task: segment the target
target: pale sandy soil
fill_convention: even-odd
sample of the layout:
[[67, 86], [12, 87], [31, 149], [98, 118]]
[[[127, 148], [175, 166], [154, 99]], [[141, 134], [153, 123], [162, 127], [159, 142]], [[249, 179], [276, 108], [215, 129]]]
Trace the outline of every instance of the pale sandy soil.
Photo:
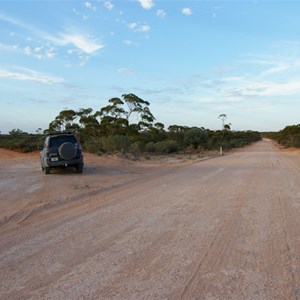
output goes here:
[[0, 149], [0, 299], [300, 299], [300, 152], [281, 150], [274, 146], [271, 141], [266, 140], [224, 156], [202, 160], [198, 158], [188, 159], [181, 157], [168, 159], [131, 161], [113, 157], [100, 157], [86, 154], [84, 174], [76, 174], [73, 170], [55, 171], [45, 176], [40, 169], [38, 154], [20, 154]]

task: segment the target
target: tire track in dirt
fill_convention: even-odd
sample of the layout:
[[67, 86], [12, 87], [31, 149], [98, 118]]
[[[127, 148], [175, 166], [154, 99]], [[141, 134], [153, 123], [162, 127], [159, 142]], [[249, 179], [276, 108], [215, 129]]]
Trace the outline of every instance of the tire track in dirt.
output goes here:
[[[282, 247], [284, 255], [284, 268], [286, 268], [288, 276], [288, 280], [289, 284], [288, 283], [287, 291], [290, 295], [289, 294], [289, 299], [293, 299], [298, 300], [300, 295], [300, 288], [296, 287], [299, 282], [299, 277], [298, 275], [298, 280], [294, 269], [294, 264], [291, 245], [289, 241], [289, 239], [287, 221], [284, 213], [287, 209], [288, 208], [284, 207], [282, 202], [280, 198], [278, 198], [279, 205], [280, 209], [280, 220], [281, 224], [280, 228], [282, 229], [281, 235], [283, 243], [282, 242]], [[288, 287], [293, 287], [291, 288]]]
[[[244, 182], [243, 186], [238, 187], [240, 191], [235, 199], [240, 203], [233, 213], [227, 217], [227, 221], [220, 224], [219, 228], [216, 234], [206, 247], [206, 251], [198, 263], [191, 277], [184, 286], [181, 291], [177, 293], [176, 299], [201, 299], [204, 297], [206, 290], [205, 283], [201, 280], [203, 276], [210, 274], [214, 272], [215, 268], [217, 268], [226, 256], [224, 252], [228, 252], [233, 245], [232, 238], [239, 229], [241, 221], [241, 210], [244, 204], [243, 197], [244, 197], [243, 193], [246, 187], [251, 184], [248, 180], [246, 185]], [[253, 180], [253, 176], [249, 177]]]
[[[295, 228], [300, 228], [299, 215], [299, 211], [293, 209], [293, 197], [282, 197], [286, 193], [283, 189], [279, 181], [276, 185], [276, 199], [278, 203], [279, 210], [278, 211], [280, 226], [278, 226], [281, 243], [278, 248], [282, 251], [281, 261], [286, 274], [288, 284], [286, 284], [286, 290], [289, 299], [300, 299], [300, 289], [299, 285], [300, 281], [300, 274], [298, 266], [300, 258], [300, 254], [298, 250], [300, 247], [300, 241], [298, 237], [298, 230]], [[288, 186], [289, 182], [299, 178], [300, 169], [299, 164], [285, 153], [279, 153], [282, 171], [281, 175], [286, 182], [286, 186]], [[290, 193], [294, 193], [291, 191], [296, 187], [294, 183], [291, 187]], [[290, 174], [289, 170], [292, 170], [294, 176], [289, 176]], [[295, 248], [295, 243], [297, 243], [299, 247]], [[296, 194], [300, 194], [297, 191]]]

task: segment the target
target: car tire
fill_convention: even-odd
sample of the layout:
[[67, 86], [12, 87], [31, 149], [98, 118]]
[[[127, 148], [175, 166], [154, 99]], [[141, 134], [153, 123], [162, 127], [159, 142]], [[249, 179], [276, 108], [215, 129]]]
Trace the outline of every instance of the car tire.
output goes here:
[[50, 174], [50, 167], [44, 167], [44, 171], [46, 175]]
[[83, 171], [83, 165], [82, 164], [78, 164], [76, 167], [76, 172], [78, 173], [82, 173]]
[[60, 155], [62, 159], [67, 160], [72, 160], [76, 155], [77, 150], [76, 149], [75, 145], [69, 142], [65, 142], [60, 146], [58, 150], [59, 154]]

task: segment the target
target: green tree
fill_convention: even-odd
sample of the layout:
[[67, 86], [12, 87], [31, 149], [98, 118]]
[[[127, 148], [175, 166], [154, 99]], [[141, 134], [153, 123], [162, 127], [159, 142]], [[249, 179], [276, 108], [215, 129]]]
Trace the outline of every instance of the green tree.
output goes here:
[[14, 136], [21, 136], [28, 135], [28, 133], [23, 131], [22, 130], [17, 128], [18, 129], [14, 129], [10, 131], [9, 130], [9, 135]]
[[81, 108], [77, 114], [79, 118], [79, 122], [81, 129], [80, 128], [81, 139], [85, 140], [86, 139], [91, 139], [94, 141], [96, 141], [98, 134], [99, 136], [100, 126], [99, 122], [98, 122], [95, 114], [92, 114], [93, 112], [92, 108], [89, 108], [85, 109]]
[[128, 122], [135, 117], [137, 119], [138, 123], [137, 123], [140, 130], [141, 130], [152, 127], [153, 122], [155, 119], [149, 108], [150, 103], [140, 98], [134, 94], [130, 93], [131, 94], [123, 94], [122, 97], [124, 101], [127, 106], [126, 114], [126, 118]]
[[80, 128], [80, 126], [75, 122], [78, 116], [76, 112], [73, 110], [64, 110], [59, 113], [59, 114], [49, 125], [49, 132], [77, 132]]
[[[122, 135], [132, 133], [136, 133], [136, 128], [138, 131], [146, 128], [150, 128], [155, 118], [150, 111], [149, 107], [150, 103], [142, 99], [133, 94], [123, 94], [122, 99], [118, 98], [112, 98], [108, 100], [109, 104], [96, 113], [96, 117], [100, 118], [101, 133], [106, 136], [115, 134]], [[138, 120], [137, 121], [137, 126], [131, 126], [134, 119]]]
[[300, 124], [296, 125], [293, 125], [287, 126], [282, 130], [278, 133], [278, 139], [279, 143], [283, 144], [290, 147], [300, 147]]
[[174, 125], [170, 125], [168, 128], [168, 139], [171, 140], [175, 141], [179, 144], [182, 145], [184, 142], [184, 133], [190, 128], [186, 126]]
[[190, 146], [191, 144], [196, 150], [200, 145], [204, 147], [207, 145], [208, 137], [207, 131], [203, 128], [200, 128], [194, 127], [185, 132], [184, 137], [184, 143], [186, 146]]

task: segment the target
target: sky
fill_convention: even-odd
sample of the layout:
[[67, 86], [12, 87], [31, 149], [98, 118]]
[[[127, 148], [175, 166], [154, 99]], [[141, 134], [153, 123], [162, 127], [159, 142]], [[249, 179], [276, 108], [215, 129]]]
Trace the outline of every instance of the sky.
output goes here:
[[64, 109], [92, 108], [94, 112], [107, 105], [109, 99], [131, 93], [151, 103], [150, 110], [158, 122], [163, 123], [166, 129], [171, 125], [204, 127], [214, 130], [221, 129], [222, 125], [219, 115], [225, 113], [232, 130], [278, 131], [286, 126], [300, 124], [300, 1], [282, 1], [238, 0], [234, 1], [140, 0], [53, 1], [0, 0], [0, 132], [7, 133], [14, 128], [34, 134], [38, 128], [47, 129], [50, 122]]

